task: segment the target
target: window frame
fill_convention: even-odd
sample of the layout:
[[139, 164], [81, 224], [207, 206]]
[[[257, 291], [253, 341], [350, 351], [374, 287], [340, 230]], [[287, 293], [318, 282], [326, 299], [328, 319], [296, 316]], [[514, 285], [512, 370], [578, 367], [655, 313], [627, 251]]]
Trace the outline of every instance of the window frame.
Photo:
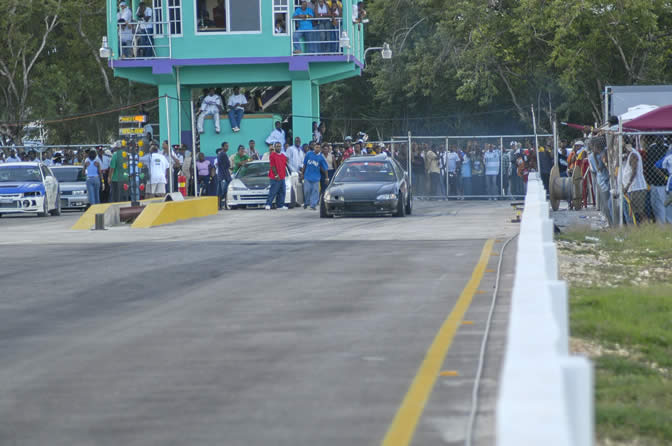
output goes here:
[[194, 32], [195, 36], [222, 35], [234, 35], [257, 34], [263, 34], [263, 0], [257, 0], [259, 3], [259, 31], [230, 31], [231, 27], [230, 0], [224, 0], [227, 13], [226, 19], [227, 31], [200, 31], [198, 23], [198, 0], [192, 0], [194, 8]]
[[[152, 19], [154, 23], [153, 26], [154, 33], [152, 34], [156, 37], [162, 37], [166, 34], [164, 33], [163, 6], [163, 0], [153, 0], [152, 5], [152, 13], [153, 15]], [[157, 28], [161, 30], [159, 32]], [[158, 12], [158, 18], [157, 15], [157, 10]]]
[[[273, 30], [272, 35], [275, 36], [289, 36], [290, 32], [290, 26], [292, 26], [291, 14], [290, 3], [293, 3], [293, 0], [273, 0], [273, 22], [272, 26]], [[275, 20], [277, 14], [283, 14], [285, 17], [285, 33], [275, 33]], [[276, 5], [275, 1], [284, 2], [284, 4]]]
[[[168, 31], [169, 35], [175, 37], [179, 37], [183, 36], [184, 25], [183, 18], [184, 14], [183, 9], [183, 5], [182, 0], [166, 0], [166, 4], [167, 12], [167, 16], [165, 21], [168, 27]], [[173, 20], [171, 17], [171, 11], [175, 11], [175, 10], [179, 11], [179, 20]], [[179, 25], [180, 31], [179, 33], [172, 33], [173, 26]], [[169, 5], [171, 1], [173, 2], [173, 6]], [[178, 3], [178, 6], [175, 6], [175, 3]]]

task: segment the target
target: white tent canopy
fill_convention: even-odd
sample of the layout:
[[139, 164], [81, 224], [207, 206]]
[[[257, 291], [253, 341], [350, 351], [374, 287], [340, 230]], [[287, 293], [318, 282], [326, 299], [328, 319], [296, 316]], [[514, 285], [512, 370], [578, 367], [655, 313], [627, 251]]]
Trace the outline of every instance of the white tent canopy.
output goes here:
[[641, 104], [633, 107], [629, 107], [627, 111], [619, 116], [621, 122], [626, 122], [636, 118], [652, 111], [660, 107], [656, 105], [651, 105]]

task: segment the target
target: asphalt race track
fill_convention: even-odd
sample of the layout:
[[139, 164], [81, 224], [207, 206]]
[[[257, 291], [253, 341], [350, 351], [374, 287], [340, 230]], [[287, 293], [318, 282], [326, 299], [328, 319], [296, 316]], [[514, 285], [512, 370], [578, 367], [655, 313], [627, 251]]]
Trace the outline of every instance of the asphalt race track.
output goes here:
[[[508, 202], [417, 202], [412, 216], [405, 218], [319, 219], [317, 212], [300, 209], [285, 211], [242, 210], [149, 230], [112, 229], [102, 232], [68, 230], [80, 214], [44, 218], [2, 217], [0, 227], [0, 445], [230, 445], [234, 446], [367, 445], [463, 445], [480, 346], [503, 242], [518, 232]], [[506, 328], [515, 244], [504, 252], [501, 289], [486, 359], [474, 444], [493, 445], [495, 397]], [[421, 402], [407, 406], [408, 395]], [[431, 376], [419, 376], [418, 371], [431, 371]]]

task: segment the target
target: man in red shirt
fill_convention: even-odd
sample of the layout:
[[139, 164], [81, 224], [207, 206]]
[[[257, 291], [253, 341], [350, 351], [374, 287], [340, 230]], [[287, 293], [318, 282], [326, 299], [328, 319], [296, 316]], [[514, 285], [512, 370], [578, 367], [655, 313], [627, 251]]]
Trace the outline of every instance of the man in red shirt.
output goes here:
[[282, 145], [278, 142], [276, 142], [273, 147], [273, 151], [271, 152], [269, 157], [270, 163], [269, 175], [270, 181], [270, 189], [268, 198], [266, 204], [265, 209], [270, 210], [274, 200], [276, 200], [276, 205], [278, 209], [287, 210], [284, 201], [286, 192], [285, 181], [287, 158], [282, 152]]

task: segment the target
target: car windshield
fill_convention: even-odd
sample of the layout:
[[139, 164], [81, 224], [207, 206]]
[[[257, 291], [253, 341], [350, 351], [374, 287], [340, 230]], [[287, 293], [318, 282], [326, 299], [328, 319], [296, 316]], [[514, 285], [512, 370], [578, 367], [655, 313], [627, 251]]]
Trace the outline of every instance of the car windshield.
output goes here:
[[339, 170], [334, 180], [336, 182], [391, 182], [395, 181], [395, 175], [392, 165], [388, 162], [383, 161], [375, 162], [358, 161], [356, 162], [348, 162]]
[[236, 174], [237, 179], [238, 178], [268, 177], [269, 173], [270, 163], [252, 163], [242, 166]]
[[39, 167], [35, 166], [16, 166], [9, 165], [5, 166], [0, 166], [0, 182], [41, 182], [42, 180]]
[[54, 168], [51, 169], [54, 175], [55, 175], [59, 182], [85, 182], [86, 180], [83, 169], [78, 167]]

